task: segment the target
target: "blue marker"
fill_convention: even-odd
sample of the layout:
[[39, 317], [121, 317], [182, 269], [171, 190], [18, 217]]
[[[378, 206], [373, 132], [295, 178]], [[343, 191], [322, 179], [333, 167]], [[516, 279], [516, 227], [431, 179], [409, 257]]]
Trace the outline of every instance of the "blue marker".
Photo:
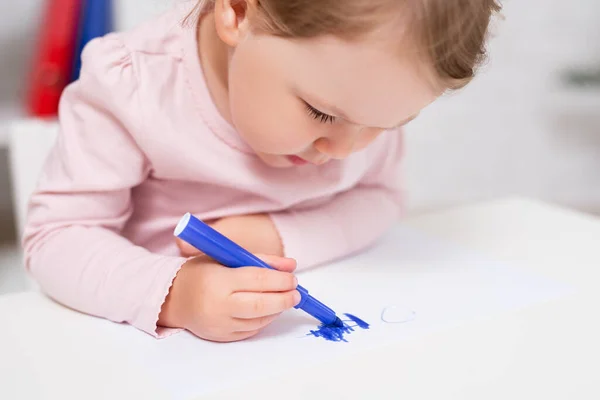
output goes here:
[[113, 15], [113, 0], [84, 0], [82, 7], [82, 14], [79, 28], [76, 53], [74, 59], [75, 63], [72, 74], [71, 80], [73, 81], [78, 79], [80, 75], [81, 65], [81, 55], [85, 46], [94, 38], [101, 37], [113, 31], [114, 20]]
[[[226, 267], [235, 268], [247, 266], [251, 266], [274, 269], [266, 263], [193, 216], [188, 212], [181, 219], [175, 229], [174, 234], [177, 237], [185, 241]], [[294, 308], [301, 309], [316, 318], [324, 324], [334, 326], [343, 326], [341, 319], [336, 316], [335, 312], [315, 298], [310, 295], [306, 289], [299, 285], [295, 288], [301, 293], [301, 302]]]

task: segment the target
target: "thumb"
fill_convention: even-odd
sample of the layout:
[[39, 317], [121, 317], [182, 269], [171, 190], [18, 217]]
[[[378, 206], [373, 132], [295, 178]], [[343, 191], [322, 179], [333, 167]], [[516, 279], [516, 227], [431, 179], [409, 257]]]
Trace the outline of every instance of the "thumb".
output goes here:
[[268, 264], [272, 267], [280, 271], [287, 272], [292, 272], [296, 269], [297, 265], [296, 260], [289, 258], [272, 255], [256, 254], [257, 257]]

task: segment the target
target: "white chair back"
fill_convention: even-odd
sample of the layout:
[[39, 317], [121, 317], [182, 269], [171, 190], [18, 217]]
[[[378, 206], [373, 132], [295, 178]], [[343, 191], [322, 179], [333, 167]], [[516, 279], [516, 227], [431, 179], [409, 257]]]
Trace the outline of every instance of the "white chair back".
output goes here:
[[40, 173], [48, 154], [56, 139], [58, 124], [54, 121], [49, 121], [33, 119], [11, 122], [9, 138], [9, 154], [16, 226], [19, 240], [22, 236], [25, 223], [27, 206], [29, 199], [37, 184]]

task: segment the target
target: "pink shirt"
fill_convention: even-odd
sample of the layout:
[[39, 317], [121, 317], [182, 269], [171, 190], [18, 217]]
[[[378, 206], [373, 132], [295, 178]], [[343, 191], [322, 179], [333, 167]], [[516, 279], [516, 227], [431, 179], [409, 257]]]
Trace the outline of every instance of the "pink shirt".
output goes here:
[[399, 132], [386, 132], [366, 149], [340, 161], [333, 161], [321, 166], [308, 165], [286, 169], [270, 168], [257, 158], [232, 127], [220, 115], [214, 105], [204, 81], [198, 55], [195, 29], [181, 25], [184, 14], [179, 8], [174, 10], [129, 32], [109, 35], [91, 42], [84, 51], [82, 77], [65, 90], [60, 104], [60, 132], [58, 140], [47, 161], [36, 191], [31, 199], [24, 241], [27, 268], [48, 295], [69, 307], [118, 322], [125, 322], [158, 337], [170, 331], [157, 326], [158, 315], [175, 275], [186, 259], [179, 256], [172, 232], [179, 218], [188, 211], [203, 220], [240, 214], [269, 213], [282, 237], [286, 256], [296, 258], [300, 268], [327, 262], [365, 248], [381, 236], [397, 219], [401, 206], [401, 193], [397, 176], [402, 149]]

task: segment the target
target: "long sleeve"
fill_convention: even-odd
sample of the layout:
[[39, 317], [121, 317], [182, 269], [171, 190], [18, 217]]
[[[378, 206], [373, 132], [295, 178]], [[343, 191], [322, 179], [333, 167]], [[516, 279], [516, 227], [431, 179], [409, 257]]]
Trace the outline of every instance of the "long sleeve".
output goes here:
[[270, 214], [282, 240], [285, 255], [296, 259], [301, 268], [317, 265], [343, 257], [364, 249], [378, 240], [400, 217], [403, 199], [399, 176], [402, 151], [402, 137], [400, 132], [389, 132], [390, 137], [387, 146], [383, 146], [373, 158], [373, 165], [357, 186], [336, 196], [323, 206], [310, 209], [290, 210]]
[[156, 324], [160, 310], [174, 278], [185, 259], [154, 254], [133, 244], [119, 234], [132, 213], [131, 188], [141, 183], [148, 175], [151, 167], [130, 133], [141, 126], [135, 71], [129, 53], [117, 36], [111, 35], [91, 42], [84, 51], [81, 78], [66, 89], [61, 100], [59, 113], [60, 129], [58, 140], [48, 158], [37, 188], [30, 201], [27, 223], [23, 240], [26, 267], [45, 292], [57, 301], [77, 310], [119, 322], [127, 322], [153, 335], [165, 335], [169, 330], [157, 328]]

